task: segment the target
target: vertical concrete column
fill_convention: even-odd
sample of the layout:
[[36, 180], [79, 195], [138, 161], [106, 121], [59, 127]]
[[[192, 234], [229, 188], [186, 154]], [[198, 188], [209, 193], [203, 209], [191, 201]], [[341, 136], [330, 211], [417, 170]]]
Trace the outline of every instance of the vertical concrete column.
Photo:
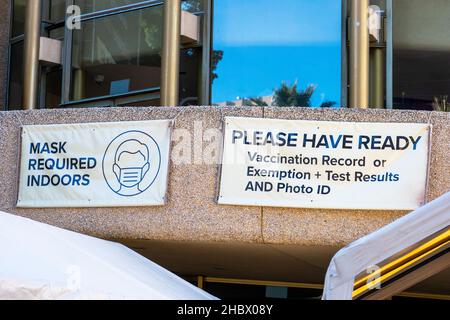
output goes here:
[[351, 108], [369, 108], [369, 41], [368, 18], [368, 14], [369, 0], [351, 0], [350, 35], [350, 102], [349, 104]]
[[164, 7], [164, 28], [163, 35], [161, 87], [161, 106], [176, 106], [179, 102], [179, 75], [180, 53], [181, 14], [181, 0], [165, 0]]
[[24, 54], [24, 62], [23, 107], [25, 110], [38, 108], [38, 102], [37, 98], [38, 92], [39, 68], [39, 56], [40, 38], [41, 16], [41, 0], [33, 0], [26, 3], [25, 25]]

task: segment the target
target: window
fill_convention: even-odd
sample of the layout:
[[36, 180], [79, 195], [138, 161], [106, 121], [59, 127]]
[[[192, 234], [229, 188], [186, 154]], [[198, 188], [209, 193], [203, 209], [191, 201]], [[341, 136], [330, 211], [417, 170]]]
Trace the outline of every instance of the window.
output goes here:
[[[81, 28], [72, 30], [65, 29], [66, 4], [72, 3], [64, 0], [43, 0], [42, 35], [63, 42], [63, 66], [41, 64], [39, 105], [46, 108], [54, 108], [63, 105], [79, 105], [114, 106], [131, 105], [135, 106], [160, 104], [159, 90], [160, 84], [163, 17], [163, 1], [149, 0], [74, 0], [73, 4], [81, 7]], [[202, 75], [207, 74], [202, 68], [208, 68], [204, 54], [210, 48], [203, 48], [202, 43], [190, 43], [182, 45], [180, 63], [180, 105], [191, 105], [200, 103]], [[11, 108], [22, 108], [22, 83], [23, 35], [26, 0], [14, 0], [14, 15], [13, 28], [16, 36], [11, 41], [11, 50], [12, 54], [9, 98]], [[198, 16], [204, 15], [204, 0], [182, 0], [182, 9]]]
[[280, 1], [258, 0], [247, 1], [235, 0], [214, 0], [214, 8], [212, 70], [212, 103], [220, 105], [238, 105], [325, 106], [341, 106], [341, 86], [342, 4], [340, 0], [286, 0]]
[[[204, 101], [200, 98], [204, 94], [200, 91], [205, 89], [201, 86], [202, 79], [202, 68], [207, 69], [204, 71], [209, 72], [209, 63], [203, 63], [205, 58], [203, 54], [207, 50], [209, 54], [209, 49], [207, 45], [203, 47], [204, 43], [199, 43], [195, 44], [183, 45], [180, 54], [180, 62], [179, 97], [181, 106], [196, 105], [200, 105]], [[182, 2], [182, 10], [194, 14], [194, 15], [206, 17], [205, 12], [205, 0], [186, 0]], [[202, 22], [206, 23], [205, 18]], [[202, 36], [206, 38], [207, 34]]]
[[394, 108], [406, 109], [442, 110], [443, 105], [448, 108], [448, 99], [450, 92], [450, 0], [431, 0], [427, 1], [417, 0], [393, 0], [393, 89]]
[[50, 20], [54, 22], [62, 21], [65, 19], [66, 11], [66, 0], [50, 0], [48, 1], [49, 5], [49, 13], [48, 15]]
[[203, 12], [204, 10], [204, 0], [182, 0], [182, 10], [195, 14], [199, 14]]
[[45, 81], [45, 100], [43, 104], [47, 108], [55, 108], [59, 106], [61, 102], [61, 93], [62, 85], [61, 87], [62, 79], [62, 71], [60, 67], [50, 67], [44, 71], [43, 77], [46, 77], [41, 81]]
[[[71, 48], [70, 89], [68, 99], [71, 103], [88, 99], [114, 99], [113, 105], [130, 105], [134, 106], [159, 104], [159, 92], [161, 72], [161, 61], [163, 17], [163, 6], [161, 1], [149, 1], [130, 6], [140, 1], [75, 1], [82, 9], [82, 14], [90, 13], [94, 15], [82, 16], [81, 29], [73, 31], [72, 36]], [[204, 49], [201, 43], [183, 45], [180, 55], [180, 105], [194, 105], [200, 103], [200, 83]], [[196, 15], [200, 16], [204, 15], [204, 0], [184, 0], [182, 4], [182, 9]], [[110, 10], [117, 5], [125, 6]], [[101, 14], [95, 15], [99, 10], [103, 10]], [[117, 98], [126, 95], [130, 98]]]
[[199, 96], [199, 92], [200, 70], [202, 58], [202, 51], [200, 47], [190, 48], [182, 49], [180, 55], [180, 80], [179, 78], [180, 86], [179, 88], [180, 92], [179, 97], [181, 106], [196, 105], [200, 104]]
[[70, 101], [77, 101], [85, 99], [119, 95], [160, 87], [163, 10], [162, 5], [103, 16], [82, 21], [80, 29], [73, 31], [70, 95]]
[[82, 14], [86, 14], [94, 12], [99, 11], [121, 7], [141, 2], [144, 0], [74, 0], [74, 4], [80, 7]]
[[23, 81], [23, 41], [20, 41], [11, 45], [10, 53], [10, 57], [9, 84], [8, 107], [9, 110], [18, 110], [22, 109], [22, 103]]
[[26, 0], [13, 0], [12, 3], [13, 8], [12, 9], [13, 13], [12, 17], [11, 30], [9, 72], [7, 110], [18, 110], [22, 109], [23, 79], [23, 62], [24, 38], [25, 10]]
[[13, 0], [12, 2], [13, 6], [13, 10], [12, 29], [12, 38], [22, 35], [24, 33], [25, 23], [25, 12], [26, 0]]

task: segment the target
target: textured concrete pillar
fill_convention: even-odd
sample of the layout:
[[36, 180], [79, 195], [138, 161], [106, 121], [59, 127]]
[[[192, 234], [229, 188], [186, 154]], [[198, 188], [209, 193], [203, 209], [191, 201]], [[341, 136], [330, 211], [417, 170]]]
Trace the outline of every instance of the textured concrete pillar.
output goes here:
[[162, 59], [161, 92], [161, 106], [176, 106], [179, 102], [179, 74], [180, 52], [181, 13], [181, 4], [180, 0], [166, 0], [164, 6], [164, 25], [163, 38]]
[[24, 51], [24, 73], [23, 96], [23, 109], [36, 109], [38, 106], [38, 102], [37, 98], [38, 94], [39, 76], [39, 59], [40, 37], [41, 15], [41, 7], [42, 1], [40, 0], [27, 1], [25, 16], [25, 28]]
[[368, 12], [369, 0], [351, 0], [350, 39], [350, 108], [369, 108], [369, 41], [368, 18]]

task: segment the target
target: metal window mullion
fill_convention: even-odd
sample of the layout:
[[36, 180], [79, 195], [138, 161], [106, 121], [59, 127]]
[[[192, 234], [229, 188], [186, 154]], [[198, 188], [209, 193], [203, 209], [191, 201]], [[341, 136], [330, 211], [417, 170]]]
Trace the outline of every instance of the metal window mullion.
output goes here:
[[204, 10], [201, 41], [202, 45], [202, 59], [199, 90], [200, 91], [199, 96], [201, 105], [207, 105], [211, 104], [211, 59], [213, 47], [212, 46], [212, 24], [213, 0], [205, 0], [204, 5]]
[[348, 39], [348, 0], [342, 0], [341, 7], [342, 12], [341, 15], [342, 22], [341, 23], [341, 107], [348, 108], [348, 91], [349, 87], [348, 78], [348, 49], [347, 45]]
[[385, 33], [387, 37], [386, 42], [386, 109], [393, 109], [393, 4], [392, 0], [387, 0], [386, 5], [386, 29], [387, 29]]
[[[71, 69], [72, 63], [72, 49], [73, 45], [72, 41], [73, 37], [73, 30], [68, 28], [66, 23], [65, 26], [65, 32], [63, 48], [63, 53], [62, 51], [63, 59], [63, 66], [62, 70], [63, 74], [62, 81], [62, 85], [61, 104], [67, 104], [70, 100], [71, 75], [72, 71]], [[66, 8], [74, 4], [74, 0], [66, 0]], [[66, 11], [66, 22], [69, 15]]]
[[[73, 38], [73, 30], [69, 29], [65, 25], [65, 33], [63, 49], [63, 74], [61, 102], [64, 105], [70, 102], [70, 93], [72, 77], [72, 60]], [[87, 21], [129, 12], [163, 5], [164, 1], [153, 1], [149, 2], [143, 2], [131, 5], [100, 11], [80, 16], [74, 18], [79, 18], [81, 23]], [[66, 0], [66, 7], [74, 4], [74, 0]], [[66, 22], [68, 16], [66, 14]]]

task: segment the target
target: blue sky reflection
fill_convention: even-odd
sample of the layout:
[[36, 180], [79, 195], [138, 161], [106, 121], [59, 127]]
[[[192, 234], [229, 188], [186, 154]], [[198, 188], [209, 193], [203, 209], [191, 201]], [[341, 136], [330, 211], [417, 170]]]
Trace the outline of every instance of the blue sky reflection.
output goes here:
[[274, 89], [280, 86], [283, 81], [292, 84], [297, 81], [301, 89], [313, 83], [317, 88], [312, 100], [313, 106], [318, 106], [324, 101], [334, 101], [340, 104], [341, 58], [341, 0], [282, 0], [278, 1], [268, 0], [215, 0], [214, 29], [214, 50], [224, 50], [224, 55], [216, 70], [218, 77], [213, 83], [213, 102], [217, 103], [251, 97], [272, 95]]

